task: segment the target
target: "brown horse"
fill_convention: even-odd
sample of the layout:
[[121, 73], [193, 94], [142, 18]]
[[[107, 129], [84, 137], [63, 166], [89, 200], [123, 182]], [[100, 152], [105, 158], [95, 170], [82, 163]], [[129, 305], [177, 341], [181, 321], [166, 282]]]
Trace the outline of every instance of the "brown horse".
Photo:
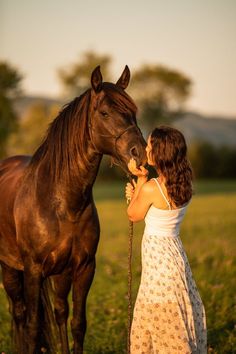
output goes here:
[[62, 354], [69, 354], [67, 323], [69, 308], [67, 298], [72, 285], [73, 291], [73, 315], [71, 326], [74, 343], [73, 354], [82, 354], [86, 326], [86, 316], [85, 309], [87, 295], [93, 279], [95, 270], [95, 255], [99, 239], [99, 222], [92, 191], [103, 153], [112, 156], [122, 168], [127, 170], [127, 164], [131, 157], [135, 158], [139, 165], [145, 161], [145, 142], [136, 122], [136, 106], [124, 90], [129, 83], [130, 73], [127, 65], [116, 84], [103, 82], [99, 66], [94, 70], [91, 77], [91, 88], [64, 108], [50, 126], [43, 142], [32, 157], [22, 156], [11, 157], [0, 162], [0, 261], [2, 268], [3, 283], [12, 305], [12, 316], [16, 331], [17, 354], [32, 354], [40, 352], [41, 345], [48, 346], [47, 351], [54, 352], [46, 342], [50, 336], [47, 331], [43, 342], [41, 336], [42, 328], [50, 316], [44, 313], [47, 303], [45, 285], [47, 278], [53, 275], [55, 295], [54, 301], [55, 317], [59, 329]]

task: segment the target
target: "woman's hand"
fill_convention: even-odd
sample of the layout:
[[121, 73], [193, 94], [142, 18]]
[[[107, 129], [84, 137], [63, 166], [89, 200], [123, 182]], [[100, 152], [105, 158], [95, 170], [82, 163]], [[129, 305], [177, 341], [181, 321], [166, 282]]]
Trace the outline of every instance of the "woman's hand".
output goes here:
[[135, 160], [133, 159], [135, 158], [131, 158], [128, 164], [128, 168], [129, 170], [132, 174], [133, 175], [139, 177], [137, 178], [143, 177], [147, 178], [148, 174], [148, 170], [143, 166], [141, 166], [138, 168]]
[[133, 179], [132, 181], [133, 185], [131, 183], [127, 183], [126, 186], [125, 190], [125, 194], [127, 201], [130, 201], [132, 198], [133, 197], [136, 185], [136, 183]]

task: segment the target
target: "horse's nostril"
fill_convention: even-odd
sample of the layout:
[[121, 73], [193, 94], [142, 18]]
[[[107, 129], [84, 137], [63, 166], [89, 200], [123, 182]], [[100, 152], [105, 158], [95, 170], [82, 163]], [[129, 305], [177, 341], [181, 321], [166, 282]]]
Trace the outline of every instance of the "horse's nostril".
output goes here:
[[136, 147], [133, 147], [130, 149], [130, 153], [132, 157], [138, 157], [139, 156], [138, 151]]

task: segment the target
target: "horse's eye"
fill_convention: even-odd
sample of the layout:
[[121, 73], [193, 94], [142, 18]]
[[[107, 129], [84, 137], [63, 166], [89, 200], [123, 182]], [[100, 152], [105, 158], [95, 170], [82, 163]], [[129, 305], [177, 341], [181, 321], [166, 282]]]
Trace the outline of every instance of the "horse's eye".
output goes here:
[[105, 118], [107, 118], [109, 116], [107, 112], [105, 111], [101, 111], [101, 115]]

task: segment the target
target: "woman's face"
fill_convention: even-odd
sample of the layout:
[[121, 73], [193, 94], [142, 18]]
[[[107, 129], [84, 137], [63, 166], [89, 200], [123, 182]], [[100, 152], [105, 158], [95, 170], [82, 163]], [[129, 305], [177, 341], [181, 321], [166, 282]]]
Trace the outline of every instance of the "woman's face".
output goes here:
[[147, 157], [147, 161], [150, 166], [153, 166], [154, 164], [154, 163], [151, 156], [151, 152], [152, 148], [151, 143], [151, 136], [149, 136], [147, 142], [146, 151]]

